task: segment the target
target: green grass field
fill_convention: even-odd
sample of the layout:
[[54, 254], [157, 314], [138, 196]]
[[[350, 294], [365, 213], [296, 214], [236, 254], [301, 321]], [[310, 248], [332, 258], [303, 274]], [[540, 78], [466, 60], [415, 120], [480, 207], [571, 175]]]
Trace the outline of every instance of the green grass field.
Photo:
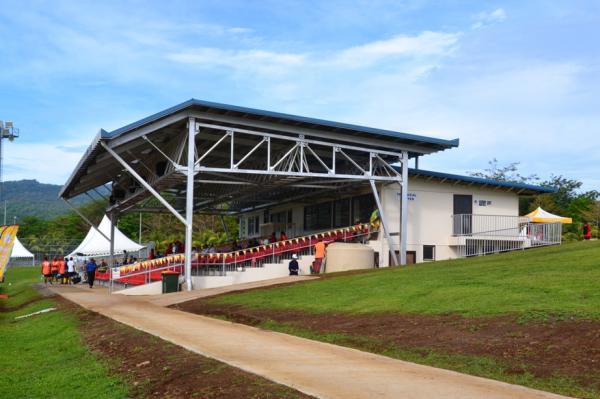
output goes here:
[[549, 316], [600, 319], [600, 242], [594, 241], [473, 258], [438, 262], [407, 267], [385, 269], [336, 277], [333, 275], [324, 279], [277, 288], [251, 291], [213, 298], [210, 302], [228, 304], [240, 304], [246, 307], [298, 310], [316, 313], [338, 312], [359, 313], [373, 313], [394, 312], [414, 314], [460, 314], [466, 316], [477, 316], [511, 314], [520, 314], [524, 320], [543, 318]]
[[[44, 299], [30, 304], [18, 310], [0, 312], [0, 369], [2, 373], [0, 380], [0, 398], [122, 398], [127, 396], [127, 387], [124, 381], [108, 374], [108, 366], [90, 353], [84, 345], [78, 329], [78, 321], [73, 313], [56, 311], [31, 317], [20, 321], [14, 321], [15, 316], [28, 314], [42, 309], [57, 306], [53, 299]], [[9, 294], [9, 299], [0, 299], [4, 309], [14, 308], [40, 296], [31, 284], [39, 281], [39, 268], [13, 268], [8, 270], [5, 283], [0, 284], [0, 292]]]
[[[238, 305], [252, 309], [303, 311], [315, 315], [338, 314], [359, 315], [370, 314], [459, 315], [467, 317], [513, 315], [521, 325], [549, 320], [583, 319], [600, 320], [600, 241], [573, 243], [552, 247], [466, 259], [443, 261], [413, 266], [328, 275], [319, 280], [272, 288], [260, 289], [220, 296], [204, 300], [210, 304]], [[421, 347], [415, 348], [399, 345], [386, 339], [376, 339], [357, 334], [328, 333], [314, 330], [310, 324], [282, 323], [267, 319], [260, 322], [259, 327], [376, 353], [400, 359], [485, 377], [568, 395], [586, 398], [600, 398], [600, 385], [580, 382], [574, 378], [558, 373], [550, 376], [538, 377], [529, 372], [529, 365], [490, 356], [463, 355]], [[584, 379], [596, 379], [596, 372], [593, 376], [579, 375]], [[517, 374], [512, 370], [522, 368], [526, 372]]]

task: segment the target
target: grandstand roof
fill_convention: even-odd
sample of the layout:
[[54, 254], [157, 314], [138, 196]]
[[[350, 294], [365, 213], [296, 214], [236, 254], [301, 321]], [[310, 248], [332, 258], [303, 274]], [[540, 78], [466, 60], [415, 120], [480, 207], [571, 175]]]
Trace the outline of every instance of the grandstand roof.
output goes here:
[[515, 182], [496, 180], [478, 177], [452, 174], [420, 169], [409, 169], [409, 176], [414, 177], [419, 177], [431, 179], [435, 179], [439, 181], [451, 181], [463, 183], [471, 185], [475, 185], [495, 187], [506, 189], [510, 191], [514, 191], [520, 194], [525, 195], [547, 193], [553, 193], [557, 191], [557, 189], [553, 187], [541, 186]]
[[[100, 130], [60, 192], [62, 198], [69, 199], [106, 184], [112, 184], [124, 175], [123, 168], [107, 151], [103, 144], [107, 145], [142, 173], [151, 173], [162, 158], [160, 151], [175, 151], [185, 138], [186, 126], [190, 117], [205, 125], [196, 139], [197, 153], [206, 152], [220, 137], [221, 131], [213, 126], [240, 129], [252, 129], [252, 131], [289, 137], [298, 137], [340, 145], [353, 146], [362, 149], [377, 151], [381, 154], [387, 151], [389, 156], [381, 155], [388, 162], [398, 162], [392, 153], [408, 152], [409, 158], [453, 148], [459, 145], [459, 139], [449, 140], [288, 114], [192, 99], [112, 131]], [[250, 187], [240, 189], [239, 185], [225, 185], [229, 183], [239, 182], [241, 176], [230, 173], [219, 176], [207, 173], [199, 173], [198, 178], [203, 183], [197, 203], [217, 203], [211, 199], [218, 198], [229, 201], [229, 197], [242, 194], [254, 197], [239, 203], [239, 209], [249, 206], [249, 202], [261, 199], [263, 203], [317, 189], [314, 183], [316, 179], [293, 179], [286, 182], [282, 177], [243, 176]], [[162, 191], [171, 191], [176, 198], [185, 192], [185, 176], [178, 174], [158, 188]], [[257, 143], [236, 139], [236, 146], [247, 152]], [[214, 163], [225, 159], [229, 151], [214, 152], [210, 155]], [[274, 153], [286, 147], [272, 139], [271, 148]], [[248, 159], [247, 163], [259, 162], [259, 150]], [[327, 188], [334, 189], [337, 183], [332, 182]], [[129, 204], [121, 206], [120, 210], [128, 209]], [[368, 164], [368, 157], [362, 159]], [[347, 185], [347, 181], [338, 184]]]

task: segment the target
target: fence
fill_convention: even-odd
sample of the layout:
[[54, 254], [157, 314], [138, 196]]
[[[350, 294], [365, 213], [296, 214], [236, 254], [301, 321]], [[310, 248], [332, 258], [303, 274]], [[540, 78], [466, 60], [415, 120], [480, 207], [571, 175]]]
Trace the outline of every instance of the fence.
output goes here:
[[[261, 267], [266, 263], [279, 263], [287, 259], [291, 259], [292, 255], [296, 254], [300, 256], [312, 254], [314, 246], [319, 240], [329, 243], [334, 241], [345, 242], [365, 242], [370, 235], [369, 226], [365, 224], [351, 228], [340, 229], [265, 245], [232, 252], [208, 254], [196, 254], [192, 262], [192, 276], [224, 276], [228, 272], [243, 271], [247, 268], [256, 267]], [[162, 258], [145, 261], [137, 264], [121, 266], [119, 270], [120, 277], [114, 281], [118, 284], [129, 285], [138, 285], [162, 279], [160, 272], [166, 270], [172, 270], [183, 271], [184, 255], [178, 254]], [[105, 272], [97, 273], [96, 278], [101, 281], [110, 281], [109, 269]]]
[[516, 216], [494, 215], [462, 214], [457, 214], [452, 216], [453, 236], [491, 235], [498, 236], [518, 236], [522, 230], [523, 226], [529, 223], [529, 219], [526, 217]]
[[453, 223], [453, 236], [460, 238], [457, 247], [457, 256], [464, 257], [483, 255], [525, 249], [535, 247], [560, 244], [562, 237], [562, 223], [530, 223], [527, 218], [515, 216], [475, 215], [452, 215]]

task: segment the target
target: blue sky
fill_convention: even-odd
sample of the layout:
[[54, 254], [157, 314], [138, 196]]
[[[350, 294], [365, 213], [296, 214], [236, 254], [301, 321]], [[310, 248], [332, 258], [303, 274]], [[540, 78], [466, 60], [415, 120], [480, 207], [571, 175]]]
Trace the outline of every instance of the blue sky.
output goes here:
[[459, 173], [483, 169], [494, 156], [502, 164], [521, 162], [521, 172], [547, 178], [552, 173], [583, 180], [585, 189], [600, 189], [600, 2], [594, 1], [260, 1], [182, 1], [158, 2], [3, 1], [0, 10], [0, 119], [12, 119], [21, 131], [21, 138], [5, 146], [5, 180], [32, 178], [62, 185], [98, 130], [116, 128], [193, 97], [203, 99], [439, 137], [461, 139], [460, 148], [422, 158], [421, 168]]

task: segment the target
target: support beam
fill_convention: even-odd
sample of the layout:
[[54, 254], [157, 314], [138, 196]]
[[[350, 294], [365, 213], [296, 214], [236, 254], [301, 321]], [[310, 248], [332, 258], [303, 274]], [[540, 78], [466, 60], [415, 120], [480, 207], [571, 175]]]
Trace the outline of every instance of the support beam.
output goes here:
[[65, 203], [74, 211], [87, 223], [93, 228], [102, 236], [108, 241], [110, 242], [110, 238], [108, 237], [102, 232], [98, 229], [96, 225], [95, 225], [82, 213], [72, 204], [66, 199], [62, 198]]
[[407, 261], [406, 257], [407, 243], [408, 219], [408, 170], [409, 156], [407, 151], [403, 151], [401, 163], [402, 165], [401, 169], [402, 179], [399, 183], [401, 187], [401, 209], [400, 216], [401, 214], [400, 227], [400, 264], [405, 266]]
[[191, 275], [192, 249], [193, 218], [194, 202], [194, 185], [195, 151], [195, 138], [196, 128], [195, 119], [190, 117], [188, 121], [188, 137], [187, 168], [186, 206], [186, 215], [185, 254], [185, 275], [186, 287], [189, 292], [193, 289]]
[[[105, 148], [107, 152], [113, 156], [140, 184], [145, 188], [156, 198], [176, 217], [185, 225], [187, 220], [183, 218], [179, 212], [178, 212], [148, 183], [123, 159], [103, 141], [101, 141], [101, 145]], [[193, 179], [193, 173], [192, 176]]]
[[109, 293], [112, 293], [113, 285], [113, 274], [112, 269], [115, 265], [114, 256], [114, 246], [115, 232], [115, 228], [117, 221], [115, 213], [114, 212], [110, 214], [111, 229], [110, 232], [110, 238], [109, 261], [109, 279], [110, 277], [109, 286]]
[[389, 225], [387, 224], [387, 220], [384, 213], [376, 186], [374, 180], [370, 180], [370, 183], [376, 203], [381, 221], [381, 225], [383, 228], [385, 236], [388, 242], [389, 250], [393, 260], [393, 265], [399, 265], [397, 256], [395, 254], [393, 241], [390, 235], [390, 230], [388, 229]]
[[220, 216], [220, 220], [225, 233], [228, 241], [231, 241], [231, 236], [228, 228], [224, 219], [224, 215], [221, 214]]

